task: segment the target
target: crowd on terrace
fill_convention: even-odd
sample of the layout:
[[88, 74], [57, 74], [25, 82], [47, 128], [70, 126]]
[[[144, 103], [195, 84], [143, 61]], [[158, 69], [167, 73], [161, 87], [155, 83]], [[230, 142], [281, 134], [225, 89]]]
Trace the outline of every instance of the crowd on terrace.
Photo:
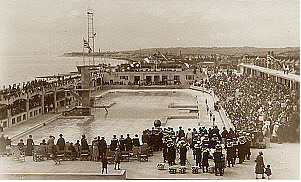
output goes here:
[[[221, 73], [212, 75], [209, 79], [203, 82], [204, 86], [214, 91], [214, 94], [220, 99], [221, 103], [227, 114], [236, 128], [237, 129], [245, 131], [264, 131], [265, 135], [277, 135], [279, 136], [279, 140], [288, 141], [294, 141], [298, 140], [300, 127], [299, 122], [300, 115], [299, 108], [300, 108], [299, 101], [299, 90], [294, 90], [283, 84], [264, 78], [241, 75], [238, 75], [231, 72]], [[264, 121], [268, 121], [270, 127], [264, 127]], [[275, 134], [275, 126], [277, 133]]]
[[36, 79], [32, 81], [29, 81], [25, 83], [21, 84], [20, 83], [18, 84], [9, 85], [8, 87], [3, 87], [2, 91], [1, 89], [0, 92], [0, 100], [2, 96], [4, 100], [8, 100], [13, 97], [18, 97], [25, 94], [29, 93], [33, 93], [39, 91], [41, 91], [43, 87], [46, 88], [51, 88], [55, 86], [63, 86], [65, 85], [74, 83], [76, 78], [70, 78], [72, 77], [58, 80], [48, 81], [45, 79], [38, 80]]

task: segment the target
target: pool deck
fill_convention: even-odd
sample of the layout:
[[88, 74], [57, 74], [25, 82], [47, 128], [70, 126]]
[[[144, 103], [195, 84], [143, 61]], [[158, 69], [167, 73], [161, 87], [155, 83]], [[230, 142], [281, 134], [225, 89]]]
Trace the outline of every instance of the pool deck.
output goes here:
[[[187, 165], [188, 169], [186, 174], [169, 174], [168, 170], [158, 170], [156, 166], [163, 161], [162, 152], [154, 152], [154, 156], [149, 157], [149, 162], [140, 162], [136, 160], [121, 163], [121, 169], [126, 171], [126, 178], [129, 179], [211, 179], [216, 180], [221, 179], [225, 180], [242, 179], [255, 179], [254, 169], [255, 165], [254, 161], [259, 150], [257, 149], [251, 149], [252, 154], [251, 159], [242, 164], [238, 164], [234, 167], [226, 168], [224, 176], [216, 176], [213, 174], [206, 173], [192, 174], [190, 165]], [[26, 161], [24, 162], [13, 161], [11, 156], [7, 157], [0, 157], [0, 173], [66, 173], [66, 180], [68, 173], [100, 174], [101, 168], [101, 162], [85, 161], [62, 161], [62, 163], [57, 165], [51, 160], [39, 162], [34, 162], [30, 156], [26, 157]], [[272, 142], [271, 148], [263, 150], [264, 156], [265, 164], [271, 164], [272, 172], [272, 179], [300, 179], [300, 165], [295, 165], [300, 163], [300, 144], [294, 143], [276, 144]], [[209, 121], [209, 117], [206, 113], [205, 108], [201, 106], [201, 118], [197, 119], [181, 120], [174, 119], [167, 122], [165, 126], [172, 126], [177, 130], [180, 124], [186, 131], [188, 127], [199, 127], [198, 122], [201, 121], [201, 125], [208, 127], [212, 125], [212, 121]], [[45, 114], [26, 122], [5, 130], [5, 135], [15, 135], [23, 131], [28, 128], [32, 127], [52, 117], [55, 117], [56, 114]], [[216, 120], [215, 124], [221, 129], [224, 125], [217, 111], [213, 111], [214, 99], [209, 94], [207, 98], [210, 108], [216, 116]], [[198, 97], [200, 103], [204, 105], [204, 93], [187, 89], [181, 89], [181, 91], [188, 92], [202, 97]], [[112, 175], [118, 175], [122, 171], [114, 170], [114, 165], [108, 165], [108, 173]], [[137, 90], [118, 89], [116, 90], [109, 90], [98, 94], [101, 95], [111, 92], [117, 91], [120, 92], [132, 92]], [[187, 157], [192, 166], [195, 164], [191, 150], [189, 150]], [[167, 91], [165, 90], [156, 90], [150, 89], [149, 91]], [[209, 164], [213, 165], [213, 161], [211, 159]], [[172, 89], [170, 91], [176, 91], [178, 90]], [[179, 165], [179, 160], [175, 162]], [[138, 90], [140, 91], [147, 91], [149, 90]], [[50, 177], [49, 179], [54, 179]]]
[[[217, 179], [228, 180], [239, 179], [246, 180], [255, 179], [254, 169], [255, 165], [254, 161], [259, 150], [257, 149], [252, 149], [251, 161], [247, 161], [242, 164], [238, 164], [230, 168], [226, 168], [224, 176], [215, 176], [214, 174], [206, 173], [192, 174], [190, 165], [187, 165], [187, 172], [184, 174], [169, 174], [168, 170], [157, 170], [157, 163], [162, 163], [162, 152], [155, 152], [154, 155], [149, 158], [149, 162], [140, 162], [136, 160], [130, 160], [130, 162], [121, 162], [121, 170], [126, 170], [126, 178], [129, 179], [204, 179], [219, 180]], [[4, 178], [1, 173], [54, 173], [65, 173], [67, 178], [70, 173], [95, 174], [101, 175], [101, 162], [85, 161], [62, 161], [61, 164], [55, 165], [52, 160], [37, 162], [32, 161], [32, 157], [28, 156], [25, 162], [12, 161], [12, 157], [0, 157], [0, 179]], [[278, 144], [272, 143], [271, 148], [263, 150], [265, 165], [270, 164], [272, 169], [272, 179], [284, 180], [285, 179], [300, 179], [300, 165], [297, 166], [300, 162], [299, 154], [300, 150], [300, 144], [292, 143]], [[108, 175], [117, 175], [122, 171], [118, 170], [114, 170], [114, 164], [108, 164]], [[193, 166], [195, 164], [191, 150], [188, 151], [188, 159]], [[211, 160], [208, 162], [213, 166], [213, 161]], [[179, 160], [177, 159], [176, 163], [179, 164]], [[47, 179], [55, 179], [51, 177]]]

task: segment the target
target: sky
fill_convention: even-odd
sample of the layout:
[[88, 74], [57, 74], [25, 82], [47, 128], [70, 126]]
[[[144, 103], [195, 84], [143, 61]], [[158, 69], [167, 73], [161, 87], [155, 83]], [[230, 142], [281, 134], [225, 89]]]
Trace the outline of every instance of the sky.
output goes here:
[[0, 52], [1, 56], [46, 55], [61, 55], [65, 52], [82, 51], [83, 39], [87, 37], [87, 9], [90, 5], [94, 13], [94, 26], [96, 34], [95, 48], [104, 51], [115, 51], [157, 47], [210, 47], [215, 46], [219, 47], [238, 46], [273, 47], [281, 47], [300, 46], [300, 4], [299, 0], [202, 0], [73, 0], [7, 0], [0, 3], [0, 38], [1, 48]]

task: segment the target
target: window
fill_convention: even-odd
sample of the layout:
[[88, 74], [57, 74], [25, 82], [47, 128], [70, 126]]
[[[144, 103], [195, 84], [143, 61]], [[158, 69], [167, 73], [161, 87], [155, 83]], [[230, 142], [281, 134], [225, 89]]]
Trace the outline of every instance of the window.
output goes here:
[[186, 75], [186, 80], [194, 80], [194, 75]]
[[17, 118], [17, 122], [20, 122], [21, 120], [21, 116], [18, 116]]
[[180, 76], [178, 75], [174, 75], [174, 81], [180, 81]]
[[12, 123], [14, 126], [15, 122], [15, 118], [12, 119]]
[[120, 79], [127, 80], [128, 80], [128, 76], [120, 76]]
[[3, 125], [4, 128], [7, 127], [7, 121], [5, 121], [4, 120]]
[[26, 114], [23, 115], [23, 120], [26, 120]]
[[33, 113], [31, 112], [30, 112], [30, 116], [31, 118]]
[[165, 75], [162, 76], [162, 81], [167, 81], [167, 76]]
[[42, 111], [40, 107], [39, 112], [40, 115]]

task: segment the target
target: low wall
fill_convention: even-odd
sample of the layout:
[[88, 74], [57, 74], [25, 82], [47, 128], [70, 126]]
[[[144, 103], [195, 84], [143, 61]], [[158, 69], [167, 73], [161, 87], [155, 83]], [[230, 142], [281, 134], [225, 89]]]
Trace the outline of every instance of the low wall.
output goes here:
[[[223, 123], [227, 130], [231, 129], [230, 128], [234, 129], [234, 127], [231, 121], [226, 115], [224, 110], [222, 106], [221, 106], [218, 112]], [[212, 97], [214, 101], [215, 103], [215, 101], [219, 101], [218, 97], [215, 96], [214, 92], [208, 89], [203, 89], [205, 88], [195, 86], [191, 86], [190, 89], [204, 92], [212, 96]]]
[[1, 173], [0, 175], [0, 179], [3, 180], [126, 180], [126, 172], [127, 171], [123, 170], [118, 174], [110, 174], [90, 173]]

